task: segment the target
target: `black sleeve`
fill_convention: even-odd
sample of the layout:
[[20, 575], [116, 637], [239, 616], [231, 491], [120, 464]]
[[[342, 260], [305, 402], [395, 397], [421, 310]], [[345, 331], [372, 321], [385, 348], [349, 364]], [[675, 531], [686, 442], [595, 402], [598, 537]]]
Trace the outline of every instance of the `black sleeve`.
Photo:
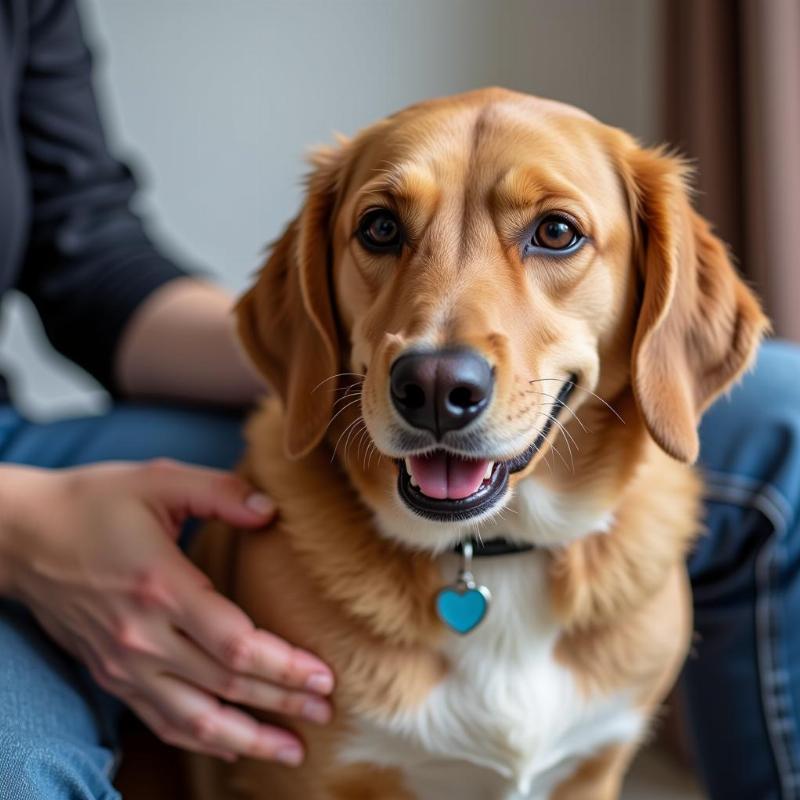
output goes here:
[[60, 352], [86, 369], [109, 389], [114, 390], [114, 361], [119, 338], [136, 307], [151, 293], [166, 282], [186, 274], [156, 250], [129, 206], [136, 187], [131, 172], [109, 154], [97, 109], [91, 79], [91, 56], [85, 44], [74, 0], [29, 0], [28, 52], [19, 103], [20, 120], [32, 193], [33, 215], [28, 248], [19, 286], [35, 303], [50, 341]]

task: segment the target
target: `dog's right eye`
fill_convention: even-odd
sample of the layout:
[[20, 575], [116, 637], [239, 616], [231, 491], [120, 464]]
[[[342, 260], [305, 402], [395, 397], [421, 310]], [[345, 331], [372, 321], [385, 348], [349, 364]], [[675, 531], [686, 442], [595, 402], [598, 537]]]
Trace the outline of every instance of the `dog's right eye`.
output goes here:
[[356, 235], [364, 248], [371, 252], [382, 254], [390, 253], [399, 254], [404, 242], [404, 236], [402, 226], [393, 213], [386, 209], [374, 209], [364, 214], [359, 223]]

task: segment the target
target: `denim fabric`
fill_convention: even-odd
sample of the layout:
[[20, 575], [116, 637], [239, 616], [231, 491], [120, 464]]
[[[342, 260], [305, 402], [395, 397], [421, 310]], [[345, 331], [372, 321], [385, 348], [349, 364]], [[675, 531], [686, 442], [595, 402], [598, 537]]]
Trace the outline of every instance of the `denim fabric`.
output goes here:
[[768, 343], [762, 348], [756, 368], [730, 395], [713, 406], [703, 420], [701, 461], [706, 480], [707, 533], [688, 561], [694, 596], [696, 638], [693, 655], [686, 663], [681, 686], [701, 772], [713, 800], [800, 800], [800, 530], [800, 348], [783, 343]]
[[[48, 639], [25, 608], [9, 600], [0, 600], [0, 800], [107, 800], [120, 797], [110, 783], [117, 763], [117, 734], [122, 705], [95, 685], [86, 671]], [[212, 467], [231, 468], [241, 452], [241, 419], [237, 415], [171, 408], [123, 405], [103, 416], [36, 425], [26, 421], [10, 408], [0, 406], [0, 461], [57, 468], [108, 460], [143, 460], [163, 456]]]

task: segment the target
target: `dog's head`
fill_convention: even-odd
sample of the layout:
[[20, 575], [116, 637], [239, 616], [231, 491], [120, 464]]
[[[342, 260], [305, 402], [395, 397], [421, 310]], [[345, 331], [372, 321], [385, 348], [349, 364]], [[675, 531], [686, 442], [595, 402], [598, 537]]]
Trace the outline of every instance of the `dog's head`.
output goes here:
[[757, 302], [734, 272], [724, 247], [690, 206], [683, 162], [660, 151], [641, 148], [631, 137], [567, 106], [501, 90], [483, 90], [412, 107], [315, 156], [304, 207], [275, 246], [257, 282], [239, 304], [240, 334], [249, 353], [286, 405], [285, 452], [301, 458], [326, 437], [386, 530], [414, 543], [439, 548], [453, 541], [465, 525], [478, 525], [503, 508], [518, 477], [538, 469], [557, 435], [569, 436], [580, 407], [591, 404], [613, 424], [611, 404], [628, 395], [636, 419], [667, 454], [688, 463], [698, 456], [697, 422], [703, 409], [745, 370], [766, 324]]

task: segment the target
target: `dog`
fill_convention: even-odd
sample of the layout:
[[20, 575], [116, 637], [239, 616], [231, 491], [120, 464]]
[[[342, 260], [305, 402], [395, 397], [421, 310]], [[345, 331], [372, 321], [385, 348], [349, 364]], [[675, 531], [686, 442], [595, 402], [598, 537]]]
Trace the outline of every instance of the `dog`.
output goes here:
[[747, 370], [767, 323], [756, 298], [735, 273], [725, 247], [691, 206], [687, 164], [665, 150], [641, 147], [632, 137], [566, 105], [501, 89], [486, 89], [414, 105], [315, 155], [303, 208], [281, 237], [237, 309], [241, 341], [275, 393], [250, 420], [242, 474], [275, 499], [281, 514], [273, 529], [253, 537], [215, 524], [202, 535], [196, 558], [217, 584], [262, 626], [322, 656], [336, 671], [335, 720], [323, 729], [267, 715], [299, 732], [308, 749], [299, 769], [249, 759], [235, 764], [196, 759], [197, 797], [332, 800], [610, 799], [618, 797], [624, 772], [684, 661], [691, 634], [690, 595], [683, 561], [700, 527], [701, 483], [691, 465], [698, 456], [697, 422], [704, 409]]

